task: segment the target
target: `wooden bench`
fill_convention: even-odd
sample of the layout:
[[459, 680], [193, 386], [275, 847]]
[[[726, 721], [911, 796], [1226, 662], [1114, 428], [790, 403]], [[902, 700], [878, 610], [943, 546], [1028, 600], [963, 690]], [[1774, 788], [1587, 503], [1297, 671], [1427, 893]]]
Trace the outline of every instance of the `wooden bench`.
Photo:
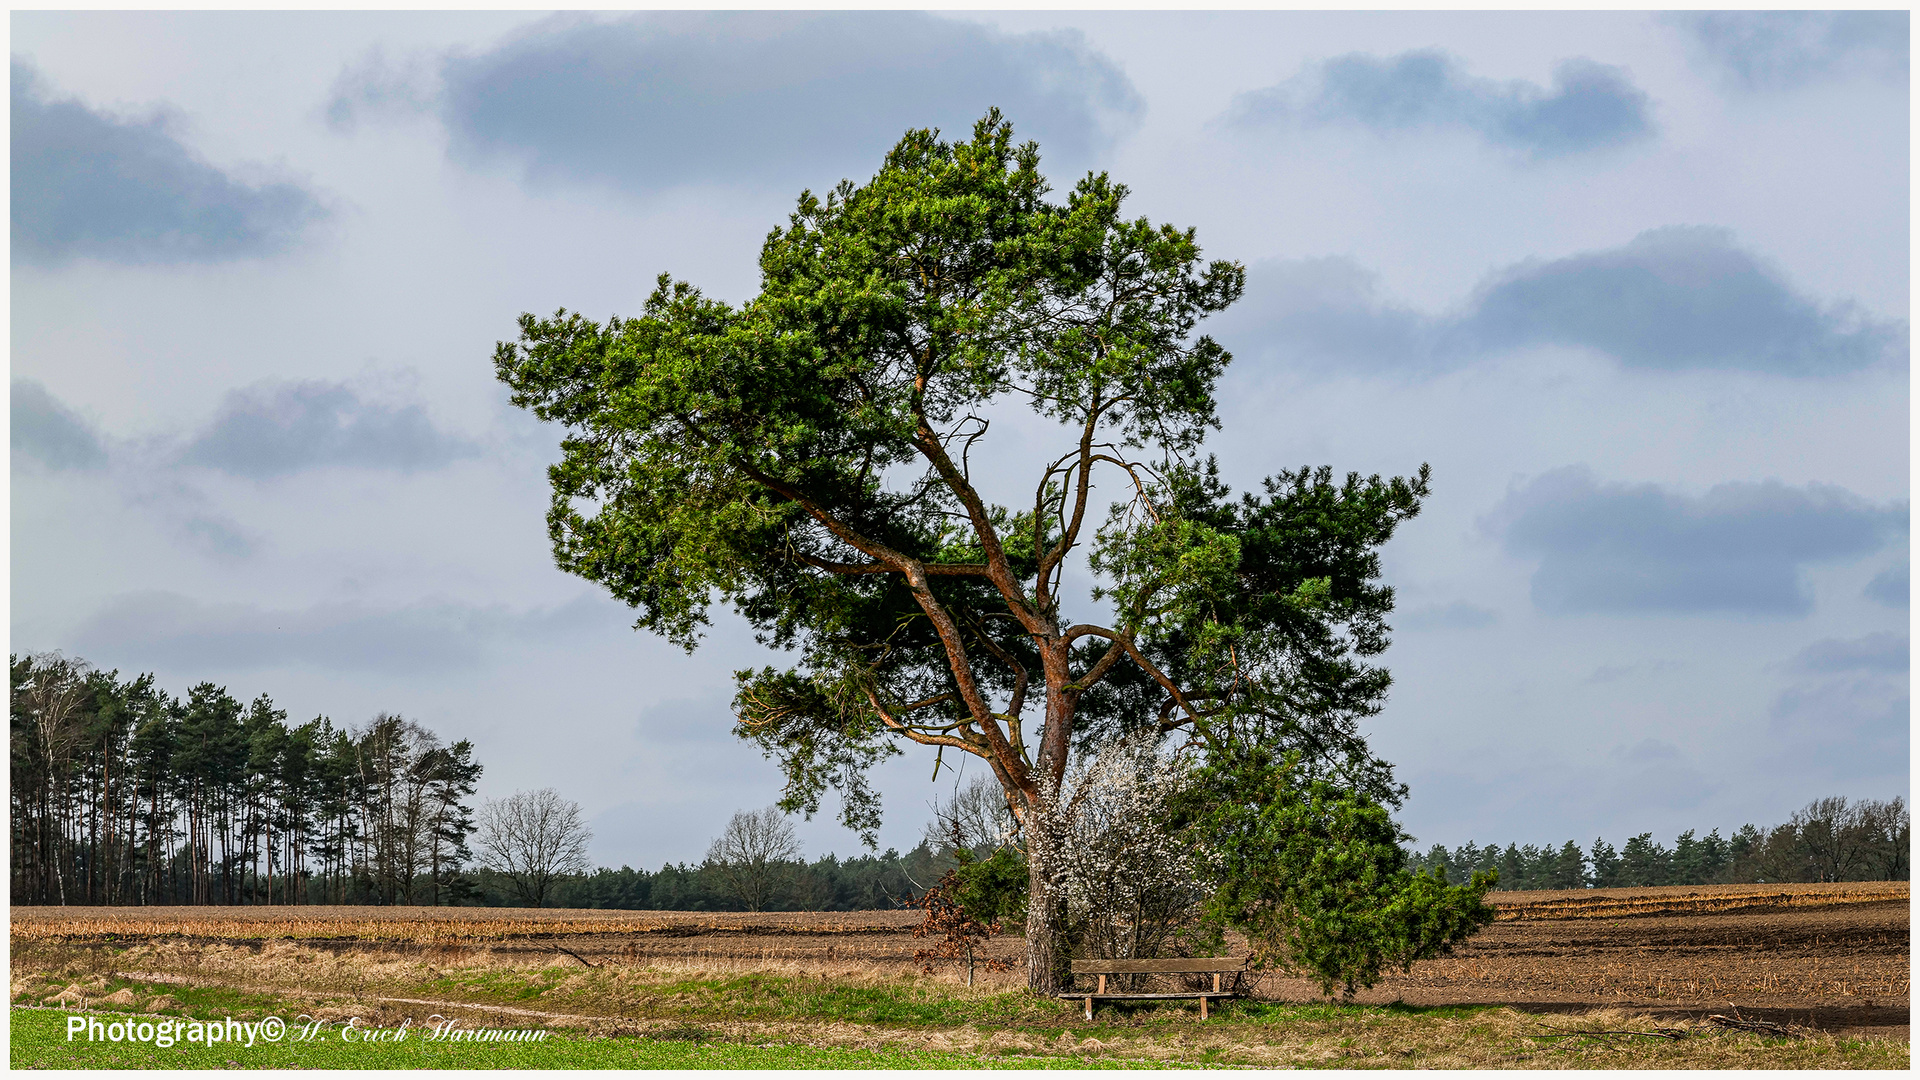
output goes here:
[[[1075, 960], [1070, 964], [1074, 976], [1092, 975], [1097, 977], [1097, 989], [1091, 993], [1084, 991], [1062, 992], [1057, 996], [1067, 999], [1084, 999], [1086, 1019], [1092, 1020], [1094, 1001], [1199, 999], [1201, 1020], [1207, 1019], [1210, 999], [1240, 996], [1237, 989], [1222, 990], [1222, 974], [1238, 974], [1246, 970], [1248, 957], [1226, 958], [1186, 958], [1151, 960]], [[1212, 974], [1212, 990], [1165, 993], [1107, 993], [1107, 980], [1111, 974]]]

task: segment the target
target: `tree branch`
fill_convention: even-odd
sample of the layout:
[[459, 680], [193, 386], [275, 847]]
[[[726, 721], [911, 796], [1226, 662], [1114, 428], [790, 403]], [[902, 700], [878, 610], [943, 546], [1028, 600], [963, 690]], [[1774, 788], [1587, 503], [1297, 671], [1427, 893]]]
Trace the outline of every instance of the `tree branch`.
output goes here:
[[[904, 569], [881, 562], [862, 564], [843, 563], [796, 551], [792, 555], [802, 563], [833, 573], [848, 576], [889, 573], [905, 573]], [[989, 572], [985, 564], [959, 564], [926, 563], [921, 566], [928, 576], [987, 576]]]
[[903, 722], [895, 716], [883, 705], [874, 689], [869, 686], [863, 689], [874, 711], [888, 728], [916, 742], [927, 745], [950, 746], [979, 755], [979, 750], [958, 736], [938, 735], [922, 732]]
[[[909, 585], [946, 649], [957, 687], [974, 721], [979, 724], [994, 755], [1002, 758], [1008, 773], [1025, 780], [1025, 770], [999, 726], [986, 702], [971, 668], [971, 663], [957, 625], [951, 615], [933, 594], [923, 568], [916, 562], [911, 565], [907, 576]], [[1021, 787], [1031, 786], [1027, 780]]]
[[1030, 675], [1026, 666], [992, 639], [976, 618], [973, 628], [984, 646], [990, 653], [1013, 669], [1016, 682], [1011, 693], [1006, 714], [1010, 746], [1025, 760], [1024, 735], [1021, 727], [1020, 718], [1029, 685]]
[[[1051, 598], [1050, 579], [1054, 570], [1074, 545], [1083, 521], [1090, 485], [1092, 440], [1105, 407], [1099, 400], [1099, 389], [1096, 385], [1091, 392], [1092, 404], [1083, 427], [1077, 453], [1079, 460], [1073, 472], [1077, 472], [1075, 502], [1071, 523], [1063, 522], [1062, 535], [1053, 547], [1041, 558], [1036, 576], [1036, 592], [1044, 601]], [[1053, 469], [1049, 469], [1047, 476], [1052, 476]], [[1036, 516], [1036, 530], [1040, 527]]]
[[[797, 488], [757, 468], [742, 455], [734, 455], [734, 465], [744, 474], [767, 489], [791, 500], [842, 540], [871, 557], [902, 571], [916, 560], [886, 545], [862, 535], [827, 511]], [[690, 417], [676, 414], [676, 418], [693, 434], [710, 445], [722, 445], [705, 432], [700, 425]]]
[[1104, 638], [1123, 648], [1128, 656], [1146, 672], [1194, 720], [1200, 719], [1198, 712], [1194, 709], [1183, 692], [1162, 672], [1142, 655], [1129, 637], [1105, 628], [1087, 624], [1082, 624], [1069, 628], [1062, 636], [1062, 644], [1069, 644], [1080, 637], [1091, 636]]
[[917, 384], [912, 407], [916, 419], [915, 446], [939, 473], [964, 506], [987, 559], [988, 575], [1010, 607], [1030, 633], [1043, 634], [1051, 629], [1032, 608], [1012, 574], [1002, 543], [991, 523], [984, 503], [974, 488], [954, 465], [926, 418], [922, 396], [925, 376]]

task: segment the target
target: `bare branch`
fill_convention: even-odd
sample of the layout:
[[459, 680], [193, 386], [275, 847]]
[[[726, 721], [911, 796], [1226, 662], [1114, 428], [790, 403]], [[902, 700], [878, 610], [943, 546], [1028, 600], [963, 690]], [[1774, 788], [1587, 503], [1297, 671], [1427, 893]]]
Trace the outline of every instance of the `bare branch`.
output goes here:
[[1162, 672], [1141, 654], [1131, 638], [1108, 629], [1088, 624], [1081, 624], [1070, 628], [1062, 636], [1062, 641], [1067, 644], [1081, 637], [1092, 636], [1104, 638], [1114, 642], [1124, 648], [1128, 656], [1159, 685], [1195, 720], [1201, 718], [1189, 703], [1187, 696]]

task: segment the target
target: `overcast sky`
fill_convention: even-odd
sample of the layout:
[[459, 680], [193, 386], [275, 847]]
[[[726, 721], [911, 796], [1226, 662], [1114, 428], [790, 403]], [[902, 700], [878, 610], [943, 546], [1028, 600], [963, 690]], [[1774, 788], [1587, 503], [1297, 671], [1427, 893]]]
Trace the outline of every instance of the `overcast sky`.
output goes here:
[[[1214, 449], [1240, 487], [1287, 466], [1402, 474], [1432, 463], [1433, 498], [1385, 552], [1398, 597], [1391, 702], [1370, 735], [1413, 788], [1402, 821], [1423, 843], [1554, 842], [1776, 822], [1819, 795], [1886, 798], [1909, 791], [1909, 64], [1906, 14], [591, 14], [12, 14], [11, 649], [60, 649], [183, 692], [200, 679], [349, 724], [392, 710], [478, 746], [484, 796], [549, 785], [584, 804], [603, 864], [697, 859], [730, 813], [774, 800], [780, 774], [729, 730], [730, 671], [772, 658], [726, 617], [693, 656], [631, 629], [625, 608], [551, 565], [542, 517], [557, 434], [507, 406], [490, 357], [521, 311], [632, 314], [663, 269], [735, 302], [755, 292], [758, 245], [803, 189], [864, 180], [907, 127], [961, 132], [991, 105], [1038, 143], [1058, 188], [1092, 167], [1130, 186], [1132, 212], [1196, 229], [1207, 252], [1248, 266], [1247, 298], [1207, 328], [1233, 352]], [[887, 846], [911, 847], [929, 813], [931, 759], [912, 752], [882, 768]], [[811, 855], [859, 847], [829, 811], [800, 829]], [[1030, 423], [991, 459], [1022, 467], [1054, 434]]]

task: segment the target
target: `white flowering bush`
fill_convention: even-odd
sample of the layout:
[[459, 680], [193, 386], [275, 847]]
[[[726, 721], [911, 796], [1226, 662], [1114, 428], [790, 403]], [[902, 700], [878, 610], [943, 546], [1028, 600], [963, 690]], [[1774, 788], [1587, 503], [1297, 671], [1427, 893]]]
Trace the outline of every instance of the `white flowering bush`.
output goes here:
[[1077, 956], [1106, 959], [1155, 957], [1178, 942], [1180, 935], [1194, 926], [1208, 894], [1202, 856], [1190, 830], [1170, 828], [1176, 802], [1191, 782], [1191, 769], [1176, 757], [1158, 754], [1151, 739], [1132, 738], [1113, 742], [1070, 771], [1045, 820], [1030, 831], [1029, 844], [1045, 844], [1051, 857], [1053, 894]]

